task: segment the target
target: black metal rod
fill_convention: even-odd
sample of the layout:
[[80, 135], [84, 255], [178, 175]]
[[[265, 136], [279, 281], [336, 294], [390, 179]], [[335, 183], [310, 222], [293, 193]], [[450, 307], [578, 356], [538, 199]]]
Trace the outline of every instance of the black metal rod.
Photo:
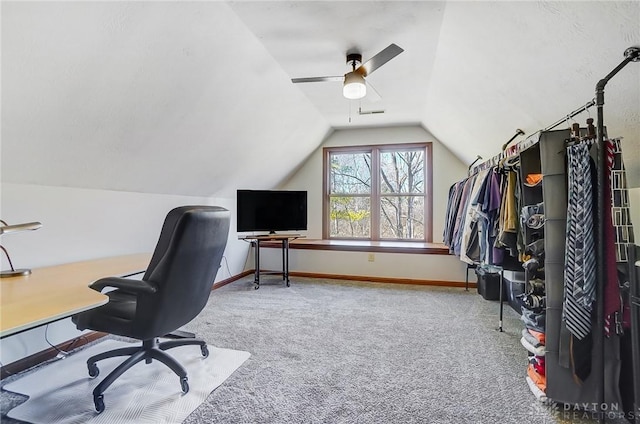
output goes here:
[[474, 164], [478, 162], [478, 160], [481, 160], [482, 158], [482, 156], [478, 155], [476, 159], [469, 165], [468, 170], [470, 171]]
[[503, 313], [504, 309], [503, 302], [504, 284], [504, 280], [503, 275], [504, 271], [501, 267], [500, 271], [499, 275], [500, 275], [499, 279], [500, 283], [499, 302], [499, 323], [498, 330], [499, 332], [503, 332]]
[[283, 281], [287, 279], [287, 273], [286, 271], [287, 269], [285, 257], [285, 243], [286, 239], [284, 239], [283, 238], [281, 247], [282, 251], [282, 267], [283, 271], [282, 276]]
[[260, 283], [260, 243], [259, 239], [254, 240], [256, 241], [252, 241], [252, 245], [253, 243], [255, 248], [254, 257], [255, 266], [254, 281], [254, 289], [259, 289]]
[[521, 135], [523, 135], [525, 134], [523, 130], [519, 129], [517, 129], [515, 134], [503, 145], [501, 150], [504, 151], [515, 138]]
[[[604, 243], [604, 209], [607, 205], [605, 197], [606, 172], [607, 166], [604, 142], [604, 115], [603, 111], [604, 101], [604, 89], [609, 80], [613, 77], [630, 62], [640, 60], [640, 47], [631, 47], [624, 52], [625, 58], [618, 66], [596, 84], [597, 126], [597, 136], [598, 140], [597, 157], [597, 220], [600, 224], [597, 229], [597, 280], [599, 284], [597, 284], [597, 328], [593, 335], [595, 345], [600, 347], [600, 355], [596, 355], [595, 368], [597, 370], [599, 383], [596, 388], [599, 408], [600, 410], [605, 401], [604, 390], [605, 376], [604, 357], [604, 336], [603, 332], [604, 318], [604, 283], [606, 274], [606, 267]], [[604, 411], [599, 411], [599, 422], [604, 422]]]
[[[517, 129], [515, 134], [502, 146], [502, 152], [504, 152], [511, 142], [517, 137], [526, 133], [522, 130], [521, 129]], [[476, 159], [469, 165], [468, 170], [468, 172], [470, 175], [474, 164], [479, 160], [483, 158], [479, 154]], [[487, 161], [489, 161], [493, 160], [493, 158], [492, 158]], [[485, 163], [478, 165], [480, 166], [484, 164]]]
[[584, 105], [573, 111], [565, 117], [559, 120], [547, 127], [542, 130], [543, 131], [548, 131], [554, 128], [563, 123], [567, 122], [567, 120], [572, 118], [581, 113], [585, 111], [596, 104], [595, 99], [588, 102]]
[[[563, 123], [567, 122], [568, 120], [585, 111], [596, 104], [595, 99], [594, 99], [576, 109], [557, 121], [550, 125], [537, 132], [543, 132], [548, 131], [554, 128]], [[502, 151], [505, 151], [508, 146], [513, 139], [520, 134], [516, 133], [513, 138], [502, 147]], [[521, 142], [522, 143], [526, 143], [530, 137]], [[524, 132], [521, 132], [523, 130], [517, 130], [524, 134]]]

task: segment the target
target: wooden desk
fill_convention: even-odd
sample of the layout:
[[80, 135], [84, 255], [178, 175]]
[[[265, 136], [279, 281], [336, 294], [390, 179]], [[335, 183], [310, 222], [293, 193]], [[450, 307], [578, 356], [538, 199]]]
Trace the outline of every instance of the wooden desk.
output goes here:
[[260, 235], [239, 237], [239, 239], [250, 242], [255, 249], [254, 256], [255, 267], [254, 280], [254, 289], [259, 289], [260, 285], [260, 253], [259, 255], [261, 241], [278, 241], [282, 243], [282, 262], [283, 260], [282, 272], [267, 271], [261, 273], [266, 274], [282, 274], [282, 275], [287, 287], [290, 287], [288, 264], [289, 266], [289, 241], [305, 237], [298, 234], [270, 234], [268, 235]]
[[71, 316], [77, 313], [105, 304], [108, 300], [107, 296], [88, 287], [88, 285], [103, 277], [132, 275], [145, 270], [152, 255], [144, 253], [99, 259], [34, 269], [30, 275], [0, 279], [0, 338], [4, 337], [48, 323]]

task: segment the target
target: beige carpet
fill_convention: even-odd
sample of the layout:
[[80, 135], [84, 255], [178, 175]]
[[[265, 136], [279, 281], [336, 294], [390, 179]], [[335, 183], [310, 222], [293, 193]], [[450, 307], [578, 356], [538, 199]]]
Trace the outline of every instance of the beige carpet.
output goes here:
[[32, 423], [52, 424], [101, 423], [117, 424], [134, 423], [180, 423], [238, 368], [250, 357], [248, 352], [209, 347], [210, 356], [203, 358], [197, 346], [184, 346], [167, 351], [187, 369], [190, 389], [187, 394], [182, 394], [178, 377], [168, 368], [157, 361], [147, 365], [141, 362], [126, 372], [110, 386], [104, 394], [106, 410], [98, 415], [94, 408], [92, 390], [109, 372], [122, 362], [124, 358], [111, 358], [99, 362], [100, 375], [94, 379], [88, 378], [86, 361], [91, 355], [131, 344], [114, 340], [106, 340], [41, 368], [15, 381], [5, 385], [2, 389], [28, 396], [29, 400], [9, 411], [8, 417]]

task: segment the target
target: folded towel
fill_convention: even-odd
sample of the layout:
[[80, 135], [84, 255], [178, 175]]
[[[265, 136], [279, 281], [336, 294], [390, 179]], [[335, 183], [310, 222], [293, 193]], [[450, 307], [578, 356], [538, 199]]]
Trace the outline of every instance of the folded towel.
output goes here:
[[547, 400], [546, 394], [539, 388], [537, 386], [531, 379], [531, 378], [527, 376], [526, 379], [528, 385], [531, 391], [538, 400], [542, 402], [546, 402]]
[[543, 346], [536, 347], [534, 346], [530, 343], [523, 337], [519, 340], [523, 346], [528, 351], [538, 356], [545, 356], [545, 347]]

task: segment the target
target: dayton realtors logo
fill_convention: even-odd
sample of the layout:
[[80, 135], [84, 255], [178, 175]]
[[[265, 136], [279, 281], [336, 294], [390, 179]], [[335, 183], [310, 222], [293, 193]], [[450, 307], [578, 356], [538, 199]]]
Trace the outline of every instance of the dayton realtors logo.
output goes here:
[[632, 422], [636, 417], [640, 417], [639, 411], [629, 411], [625, 412], [621, 405], [617, 403], [578, 403], [574, 404], [556, 404], [558, 416], [566, 420], [611, 420], [626, 419]]
[[550, 423], [557, 423], [558, 418], [562, 417], [562, 405], [551, 401], [547, 400], [540, 403], [535, 403], [531, 405], [530, 415], [536, 419], [533, 422], [544, 424]]
[[588, 403], [564, 404], [550, 401], [543, 403], [532, 405], [531, 415], [536, 417], [536, 422], [545, 423], [556, 423], [558, 419], [566, 420], [569, 422], [577, 422], [583, 420], [617, 420], [626, 419], [632, 422], [636, 417], [640, 417], [640, 410], [625, 412], [621, 405], [614, 403], [605, 403], [601, 404], [595, 403]]

